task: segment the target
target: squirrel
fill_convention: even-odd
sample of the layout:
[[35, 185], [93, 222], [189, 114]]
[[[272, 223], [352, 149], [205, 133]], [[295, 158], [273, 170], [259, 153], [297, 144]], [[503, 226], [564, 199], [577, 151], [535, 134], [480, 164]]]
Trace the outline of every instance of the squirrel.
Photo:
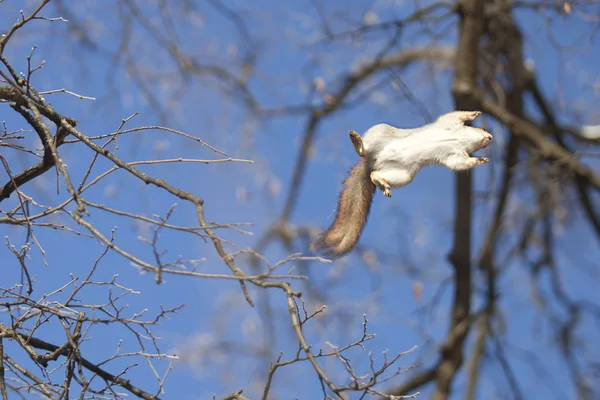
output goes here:
[[455, 171], [463, 171], [490, 162], [487, 157], [471, 157], [470, 154], [487, 146], [492, 140], [492, 134], [481, 128], [468, 125], [482, 113], [478, 111], [455, 111], [439, 116], [436, 121], [418, 128], [408, 129], [401, 129], [383, 123], [374, 125], [367, 130], [363, 138], [353, 130], [349, 131], [350, 139], [356, 152], [361, 158], [350, 171], [338, 200], [335, 219], [331, 226], [316, 239], [311, 246], [313, 251], [326, 250], [329, 257], [335, 258], [343, 256], [354, 248], [367, 221], [376, 187], [380, 190], [384, 196], [391, 197], [391, 188], [400, 188], [410, 184], [419, 171], [429, 165], [441, 165]]

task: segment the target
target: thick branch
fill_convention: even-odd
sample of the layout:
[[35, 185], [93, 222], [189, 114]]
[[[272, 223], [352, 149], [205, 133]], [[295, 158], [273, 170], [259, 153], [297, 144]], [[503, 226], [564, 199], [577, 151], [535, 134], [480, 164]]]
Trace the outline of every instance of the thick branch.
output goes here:
[[[13, 102], [12, 107], [15, 111], [19, 112], [35, 130], [43, 144], [44, 150], [42, 161], [9, 178], [8, 182], [0, 188], [0, 202], [8, 198], [19, 187], [45, 173], [55, 165], [55, 159], [52, 154], [51, 147], [43, 132], [46, 128], [43, 126], [44, 122], [32, 116], [25, 108], [31, 109], [32, 106], [37, 106], [41, 114], [51, 119], [56, 123], [59, 117], [57, 113], [49, 106], [44, 105], [28, 98], [15, 87], [9, 86], [0, 86], [0, 99]], [[60, 146], [66, 135], [64, 130], [59, 129], [59, 133], [53, 138], [55, 146]], [[76, 122], [71, 119], [67, 119], [72, 125]]]
[[[472, 173], [456, 173], [454, 232], [454, 245], [449, 257], [454, 269], [454, 296], [450, 326], [446, 340], [442, 346], [440, 363], [437, 368], [436, 387], [431, 399], [442, 400], [449, 398], [452, 382], [463, 362], [463, 348], [470, 326], [469, 316], [471, 307], [471, 233], [472, 211]], [[460, 22], [459, 29], [459, 40], [455, 62], [455, 78], [453, 84], [453, 95], [456, 109], [467, 110], [477, 110], [476, 105], [468, 94], [468, 89], [476, 87], [479, 42], [483, 31], [483, 2], [479, 0], [464, 0], [459, 3]]]

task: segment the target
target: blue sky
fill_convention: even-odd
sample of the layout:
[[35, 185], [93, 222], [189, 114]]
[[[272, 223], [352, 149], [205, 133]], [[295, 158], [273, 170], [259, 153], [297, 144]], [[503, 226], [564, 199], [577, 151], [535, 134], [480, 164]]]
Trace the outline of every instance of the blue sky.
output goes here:
[[[250, 222], [252, 236], [227, 231], [221, 234], [240, 248], [253, 246], [282, 210], [307, 118], [301, 115], [259, 122], [209, 78], [182, 78], [164, 50], [136, 23], [128, 35], [130, 48], [117, 66], [109, 55], [120, 47], [126, 7], [113, 1], [69, 4], [88, 34], [100, 45], [96, 50], [82, 47], [65, 23], [36, 21], [15, 36], [5, 53], [17, 70], [24, 70], [32, 44], [37, 46], [33, 60], [46, 62], [33, 81], [38, 91], [63, 88], [98, 99], [90, 102], [63, 94], [53, 94], [50, 101], [59, 112], [78, 119], [78, 129], [90, 136], [115, 131], [122, 119], [139, 112], [126, 127], [162, 124], [194, 135], [237, 158], [252, 159], [254, 163], [142, 165], [141, 170], [206, 199], [206, 219], [223, 223]], [[356, 340], [362, 332], [362, 314], [368, 314], [370, 331], [378, 334], [367, 346], [379, 362], [385, 349], [392, 355], [417, 345], [419, 349], [399, 361], [404, 368], [421, 360], [426, 367], [437, 359], [432, 340], [441, 340], [446, 332], [452, 291], [447, 284], [437, 308], [424, 312], [422, 308], [452, 271], [445, 258], [452, 245], [453, 175], [447, 169], [432, 167], [422, 171], [410, 186], [396, 191], [392, 200], [377, 195], [360, 244], [389, 255], [372, 269], [354, 255], [333, 264], [305, 264], [311, 279], [303, 288], [308, 307], [328, 306], [325, 316], [306, 329], [313, 346], [327, 348], [326, 342], [342, 345]], [[244, 387], [252, 399], [266, 377], [265, 361], [255, 355], [262, 343], [260, 308], [264, 291], [250, 290], [259, 307], [251, 309], [243, 300], [237, 282], [167, 276], [165, 284], [156, 286], [153, 275], [142, 275], [123, 258], [110, 252], [101, 262], [95, 279], [109, 279], [116, 274], [120, 283], [140, 293], [123, 299], [132, 314], [146, 308], [151, 317], [162, 307], [189, 306], [155, 330], [163, 351], [181, 356], [167, 380], [164, 398], [201, 399], [223, 396]], [[233, 9], [246, 8], [242, 15], [254, 37], [264, 42], [250, 89], [264, 107], [304, 104], [309, 79], [324, 77], [328, 91], [340, 86], [335, 77], [380, 51], [388, 36], [376, 34], [360, 43], [342, 42], [318, 45], [318, 16], [310, 2], [276, 2], [268, 0], [249, 7], [244, 1], [228, 3]], [[600, 123], [597, 109], [600, 53], [593, 25], [575, 17], [546, 19], [531, 11], [516, 14], [526, 36], [526, 55], [535, 65], [540, 85], [565, 123]], [[379, 121], [406, 128], [428, 122], [421, 112], [388, 85], [356, 107], [338, 112], [319, 125], [315, 146], [291, 222], [323, 228], [330, 224], [341, 181], [357, 158], [347, 138], [348, 128], [362, 132]], [[511, 343], [507, 356], [527, 398], [571, 398], [575, 395], [544, 311], [532, 305], [531, 279], [525, 262], [512, 261], [499, 280], [501, 311], [506, 322], [505, 340]], [[568, 223], [556, 237], [556, 257], [565, 291], [574, 298], [597, 302], [599, 248], [597, 238], [575, 209], [569, 209]], [[205, 64], [230, 65], [245, 48], [231, 23], [202, 2], [197, 12], [172, 9], [180, 48]], [[30, 270], [37, 275], [34, 298], [67, 282], [71, 273], [82, 276], [102, 251], [95, 240], [66, 232], [38, 229], [35, 235], [46, 251], [47, 267], [36, 249], [31, 250]], [[148, 216], [166, 213], [176, 199], [119, 171], [88, 191], [88, 200]], [[127, 161], [180, 157], [209, 159], [220, 157], [205, 147], [159, 131], [145, 131], [120, 137], [118, 156]], [[453, 108], [449, 87], [452, 77], [448, 70], [439, 72], [435, 81], [423, 65], [410, 67], [399, 76], [433, 117]], [[389, 1], [328, 2], [324, 11], [336, 31], [348, 26], [335, 18], [341, 14], [358, 21], [368, 10], [383, 20], [403, 17], [414, 8], [410, 3]], [[206, 259], [199, 269], [203, 272], [227, 272], [211, 245], [192, 235], [164, 232], [159, 243], [171, 258]], [[473, 221], [473, 249], [478, 250], [489, 222], [501, 169], [490, 165], [472, 172], [478, 196]], [[106, 234], [116, 226], [117, 243], [150, 262], [153, 254], [139, 237], [148, 233], [147, 227], [94, 209], [88, 220]], [[274, 392], [281, 398], [319, 399], [320, 387], [311, 368], [306, 363], [278, 371]], [[122, 328], [98, 325], [89, 332], [92, 339], [83, 346], [84, 356], [97, 361], [112, 355], [122, 338], [124, 351], [135, 351], [137, 344]], [[272, 292], [269, 299], [274, 311], [272, 358], [284, 350], [284, 360], [296, 350], [282, 293]], [[56, 195], [54, 171], [22, 188], [43, 204], [55, 204], [67, 196], [64, 184]], [[77, 143], [61, 147], [61, 155], [76, 183], [84, 174], [93, 154]], [[479, 391], [481, 398], [506, 398], [506, 379], [496, 364], [484, 368]], [[587, 342], [578, 362], [598, 360], [600, 350], [593, 340], [599, 332], [593, 320], [586, 316], [578, 327]], [[150, 86], [168, 120], [152, 108], [126, 68], [133, 64]], [[509, 202], [515, 225], [532, 204], [532, 192], [524, 188]], [[0, 246], [4, 282], [18, 282], [20, 270], [7, 249]], [[17, 17], [21, 2], [8, 0], [0, 5], [0, 29], [3, 33]], [[132, 382], [150, 391], [156, 386], [141, 358], [129, 375]], [[400, 49], [431, 43], [418, 25], [403, 31]], [[492, 123], [494, 142], [486, 155], [500, 161], [507, 136]], [[188, 226], [195, 223], [192, 207], [179, 201], [172, 221]], [[521, 348], [542, 357], [547, 376], [542, 378], [523, 358]], [[25, 240], [24, 230], [0, 224], [0, 234], [19, 247]], [[6, 104], [0, 108], [0, 118], [13, 130], [24, 124]], [[280, 260], [290, 253], [276, 241], [264, 252], [270, 261]], [[154, 1], [142, 10], [151, 22], [163, 27]], [[107, 292], [102, 286], [87, 293], [86, 301], [105, 301]], [[332, 361], [322, 365], [342, 384], [344, 371]], [[31, 165], [32, 159], [8, 156], [16, 171]], [[455, 45], [455, 32], [452, 28], [435, 42], [440, 45]], [[351, 354], [360, 370], [367, 372], [366, 354], [356, 351]], [[63, 341], [58, 327], [45, 327], [48, 341]], [[417, 281], [425, 285], [421, 304], [413, 297], [412, 286]], [[517, 239], [506, 234], [500, 247], [502, 255]], [[114, 372], [132, 360], [117, 360], [106, 368]], [[464, 391], [464, 368], [455, 383], [456, 392]], [[97, 175], [111, 166], [101, 159], [93, 170]], [[559, 54], [550, 42], [576, 48]], [[4, 211], [16, 205], [13, 198], [1, 204]], [[484, 288], [482, 277], [474, 272], [476, 287]], [[50, 4], [43, 15], [60, 15]], [[75, 228], [74, 222], [64, 215], [58, 220]], [[550, 286], [546, 276], [540, 285], [546, 292]], [[599, 164], [590, 158], [584, 161], [597, 170]], [[324, 298], [311, 297], [309, 289], [318, 291]], [[562, 308], [554, 302], [547, 306], [560, 313]], [[240, 200], [239, 192], [248, 192], [247, 200]], [[308, 252], [299, 243], [294, 251]], [[422, 398], [427, 398], [431, 389], [424, 388]], [[25, 141], [36, 144], [30, 133]], [[229, 346], [220, 352], [218, 342]]]

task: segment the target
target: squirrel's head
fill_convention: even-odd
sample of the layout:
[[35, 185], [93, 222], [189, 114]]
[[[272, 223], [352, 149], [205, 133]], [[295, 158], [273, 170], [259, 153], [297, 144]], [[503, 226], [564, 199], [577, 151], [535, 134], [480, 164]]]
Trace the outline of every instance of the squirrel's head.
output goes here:
[[472, 153], [480, 149], [487, 147], [492, 140], [492, 135], [484, 129], [467, 125], [466, 124], [476, 119], [482, 113], [478, 111], [455, 111], [442, 115], [437, 119], [436, 124], [443, 131], [449, 134], [452, 139], [458, 143], [459, 147], [463, 147], [468, 154]]

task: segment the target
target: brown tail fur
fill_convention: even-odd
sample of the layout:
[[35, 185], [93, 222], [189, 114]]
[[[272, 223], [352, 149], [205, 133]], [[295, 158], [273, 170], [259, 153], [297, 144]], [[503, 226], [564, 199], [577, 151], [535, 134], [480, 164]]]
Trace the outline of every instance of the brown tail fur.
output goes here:
[[347, 253], [354, 248], [366, 223], [369, 213], [375, 190], [375, 186], [371, 181], [369, 177], [369, 172], [365, 158], [361, 158], [357, 164], [352, 168], [347, 179], [344, 182], [344, 187], [341, 192], [337, 207], [336, 217], [333, 223], [317, 240], [313, 245], [313, 249], [329, 249], [328, 255], [332, 257], [339, 257]]

